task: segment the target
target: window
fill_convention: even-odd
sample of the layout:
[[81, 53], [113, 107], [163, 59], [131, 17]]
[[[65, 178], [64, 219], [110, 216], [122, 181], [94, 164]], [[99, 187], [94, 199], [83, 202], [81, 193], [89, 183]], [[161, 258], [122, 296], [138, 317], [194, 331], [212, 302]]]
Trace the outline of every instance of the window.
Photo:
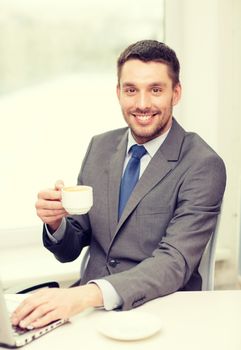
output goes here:
[[38, 225], [40, 220], [36, 216], [34, 206], [37, 192], [43, 188], [52, 186], [57, 179], [61, 178], [68, 184], [75, 183], [90, 138], [95, 134], [125, 125], [121, 115], [115, 94], [116, 76], [116, 59], [120, 52], [130, 43], [143, 39], [151, 39], [164, 40], [164, 1], [156, 0], [121, 0], [117, 1], [105, 0], [90, 0], [86, 1], [74, 0], [35, 0], [0, 0], [1, 11], [0, 16], [0, 105], [1, 127], [0, 138], [1, 168], [1, 181], [3, 192], [1, 199], [1, 217], [0, 230]]

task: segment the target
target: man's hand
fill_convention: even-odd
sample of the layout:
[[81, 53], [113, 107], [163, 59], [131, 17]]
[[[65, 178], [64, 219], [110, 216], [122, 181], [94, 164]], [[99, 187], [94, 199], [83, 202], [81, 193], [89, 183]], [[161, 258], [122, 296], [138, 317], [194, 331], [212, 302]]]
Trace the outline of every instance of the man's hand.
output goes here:
[[43, 222], [47, 224], [52, 232], [56, 231], [61, 223], [63, 217], [68, 214], [62, 206], [61, 199], [61, 190], [64, 185], [63, 181], [60, 180], [56, 182], [54, 189], [50, 189], [44, 190], [38, 193], [38, 199], [35, 205], [37, 214]]
[[102, 294], [98, 286], [92, 283], [82, 286], [64, 289], [60, 288], [61, 289], [55, 288], [44, 289], [32, 294], [23, 301], [14, 312], [12, 316], [12, 321], [13, 325], [18, 325], [23, 328], [32, 327], [36, 328], [44, 326], [55, 320], [62, 319], [67, 319], [76, 314], [90, 307], [96, 307], [103, 306], [103, 299]]

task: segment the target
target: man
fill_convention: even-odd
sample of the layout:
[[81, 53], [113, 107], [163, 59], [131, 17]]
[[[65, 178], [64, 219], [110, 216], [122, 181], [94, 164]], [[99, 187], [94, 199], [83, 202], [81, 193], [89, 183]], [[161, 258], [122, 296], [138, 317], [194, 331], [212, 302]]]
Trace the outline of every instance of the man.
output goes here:
[[[64, 182], [58, 181], [54, 189], [40, 192], [36, 203], [37, 213], [45, 224], [43, 236], [44, 245], [62, 262], [71, 261], [77, 258], [84, 246], [90, 245], [90, 258], [79, 286], [67, 289], [56, 289], [42, 290], [29, 297], [16, 311], [13, 317], [13, 323], [25, 327], [29, 326], [38, 327], [59, 318], [67, 318], [89, 307], [104, 307], [108, 310], [118, 308], [126, 310], [136, 307], [152, 299], [180, 290], [200, 290], [202, 281], [198, 271], [199, 263], [206, 245], [215, 227], [222, 200], [226, 182], [225, 167], [221, 159], [197, 134], [186, 132], [172, 116], [173, 107], [177, 104], [181, 96], [181, 86], [179, 80], [179, 63], [174, 51], [164, 44], [156, 41], [144, 40], [130, 46], [119, 56], [117, 94], [128, 128], [111, 131], [93, 138], [90, 144], [78, 178], [78, 183], [92, 186], [94, 193], [94, 206], [87, 215], [69, 217], [61, 205], [61, 188]], [[137, 170], [134, 176], [128, 176], [133, 159]], [[137, 173], [139, 180], [128, 193], [128, 188]], [[144, 151], [138, 158], [134, 158], [134, 149]]]

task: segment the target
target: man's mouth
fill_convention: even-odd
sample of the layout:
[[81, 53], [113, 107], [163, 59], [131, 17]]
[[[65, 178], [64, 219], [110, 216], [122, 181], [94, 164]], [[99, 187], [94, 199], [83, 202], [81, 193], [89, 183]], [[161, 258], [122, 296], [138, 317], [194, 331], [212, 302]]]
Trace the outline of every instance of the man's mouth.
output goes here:
[[132, 113], [132, 114], [138, 121], [143, 122], [147, 122], [149, 121], [159, 113], [140, 114], [136, 113]]

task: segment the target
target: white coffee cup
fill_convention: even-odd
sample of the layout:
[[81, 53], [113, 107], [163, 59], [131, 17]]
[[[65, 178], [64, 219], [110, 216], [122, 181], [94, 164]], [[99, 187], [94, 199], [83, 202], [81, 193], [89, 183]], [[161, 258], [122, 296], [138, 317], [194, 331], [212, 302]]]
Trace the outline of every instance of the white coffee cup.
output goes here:
[[80, 185], [76, 185], [78, 186], [71, 186], [63, 187], [62, 190], [62, 204], [65, 210], [70, 214], [75, 215], [86, 214], [91, 208], [93, 204], [93, 191], [92, 187], [88, 186]]

